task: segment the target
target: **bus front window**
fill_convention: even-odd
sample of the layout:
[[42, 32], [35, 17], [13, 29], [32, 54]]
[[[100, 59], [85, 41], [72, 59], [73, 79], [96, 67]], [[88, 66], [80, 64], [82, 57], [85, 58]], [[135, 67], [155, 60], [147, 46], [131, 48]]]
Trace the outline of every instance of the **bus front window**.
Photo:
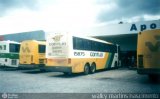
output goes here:
[[10, 47], [9, 51], [12, 52], [18, 53], [20, 49], [20, 45], [18, 44], [10, 44], [10, 45], [9, 49]]

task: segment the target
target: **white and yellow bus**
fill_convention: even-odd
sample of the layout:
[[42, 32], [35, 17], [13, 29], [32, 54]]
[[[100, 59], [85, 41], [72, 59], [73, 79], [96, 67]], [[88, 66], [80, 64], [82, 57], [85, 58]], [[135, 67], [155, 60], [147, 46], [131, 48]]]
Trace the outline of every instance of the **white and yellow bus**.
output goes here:
[[45, 65], [46, 61], [45, 55], [46, 43], [45, 41], [28, 40], [27, 40], [22, 42], [21, 41], [20, 54], [20, 66], [18, 67], [23, 68], [39, 68], [39, 66], [41, 66]]
[[138, 36], [137, 54], [137, 72], [140, 74], [148, 74], [151, 79], [157, 77], [159, 74], [160, 76], [160, 29], [156, 29], [154, 30], [147, 30], [139, 33]]
[[113, 68], [118, 67], [119, 60], [118, 59], [118, 52], [119, 46], [108, 42], [93, 38], [89, 37], [82, 37], [74, 36], [68, 33], [63, 33], [65, 34], [49, 34], [47, 38], [46, 45], [46, 59], [47, 57], [46, 69], [58, 72], [62, 72], [65, 74], [77, 73], [84, 72], [84, 74], [94, 73], [96, 70]]
[[10, 40], [6, 41], [0, 41], [0, 66], [14, 67], [18, 67], [19, 63], [19, 55], [20, 43], [13, 41], [8, 41]]

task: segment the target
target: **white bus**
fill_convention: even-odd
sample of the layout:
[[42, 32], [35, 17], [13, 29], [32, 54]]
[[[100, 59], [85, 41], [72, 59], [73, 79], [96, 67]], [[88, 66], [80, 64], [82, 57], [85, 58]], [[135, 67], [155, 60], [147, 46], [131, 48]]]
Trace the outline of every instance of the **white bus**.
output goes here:
[[96, 70], [113, 68], [118, 67], [119, 60], [118, 56], [118, 52], [119, 46], [108, 42], [93, 38], [89, 37], [84, 37], [74, 36], [68, 33], [64, 33], [66, 34], [50, 34], [47, 36], [46, 49], [46, 59], [47, 57], [46, 69], [47, 69], [58, 72], [64, 72], [65, 74], [76, 73], [84, 72], [84, 74], [94, 73]]
[[19, 55], [20, 43], [13, 41], [0, 41], [0, 66], [14, 67], [18, 67], [19, 63]]

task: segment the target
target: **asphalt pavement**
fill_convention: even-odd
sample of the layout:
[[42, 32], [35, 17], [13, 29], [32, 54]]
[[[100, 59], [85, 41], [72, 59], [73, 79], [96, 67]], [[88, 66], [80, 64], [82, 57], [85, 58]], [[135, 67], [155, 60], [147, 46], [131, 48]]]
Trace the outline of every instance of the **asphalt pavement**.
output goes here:
[[135, 69], [131, 70], [132, 69], [122, 68], [110, 70], [99, 71], [94, 74], [85, 75], [81, 74], [74, 74], [70, 76], [67, 76], [62, 73], [56, 72], [42, 72], [38, 69], [34, 70], [27, 70], [7, 69], [1, 68], [0, 71], [0, 93], [160, 93], [160, 82], [154, 82], [149, 79], [147, 75], [139, 75]]

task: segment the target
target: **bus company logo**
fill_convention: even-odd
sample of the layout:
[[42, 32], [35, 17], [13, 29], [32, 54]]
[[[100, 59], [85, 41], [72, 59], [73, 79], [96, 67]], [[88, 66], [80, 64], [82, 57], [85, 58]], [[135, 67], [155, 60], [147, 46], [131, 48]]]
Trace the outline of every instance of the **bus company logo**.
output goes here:
[[52, 38], [55, 42], [59, 42], [61, 39], [63, 35], [58, 35]]
[[2, 95], [2, 99], [7, 99], [8, 98], [8, 94], [7, 93], [3, 93]]
[[155, 52], [160, 51], [160, 35], [155, 35], [155, 37], [154, 37], [157, 41], [155, 45], [151, 42], [146, 42], [145, 44], [149, 49], [151, 52]]
[[30, 53], [30, 50], [27, 43], [24, 48], [24, 46], [22, 47], [22, 51], [25, 53], [26, 52]]

